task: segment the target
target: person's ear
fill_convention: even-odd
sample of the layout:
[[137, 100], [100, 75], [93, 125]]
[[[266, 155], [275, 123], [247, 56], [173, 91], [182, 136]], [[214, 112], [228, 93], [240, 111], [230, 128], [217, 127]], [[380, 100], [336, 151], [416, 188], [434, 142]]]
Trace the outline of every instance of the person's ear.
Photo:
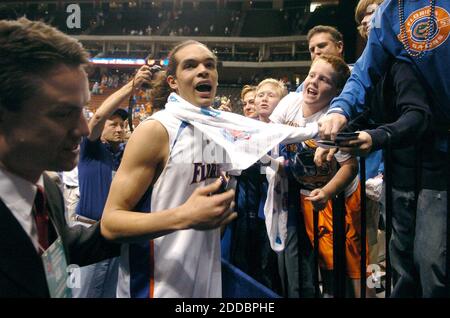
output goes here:
[[170, 88], [175, 91], [178, 89], [178, 86], [176, 78], [172, 75], [168, 75], [170, 76], [167, 76], [167, 82]]
[[342, 41], [338, 41], [336, 44], [338, 48], [340, 54], [343, 55], [343, 53], [344, 45]]

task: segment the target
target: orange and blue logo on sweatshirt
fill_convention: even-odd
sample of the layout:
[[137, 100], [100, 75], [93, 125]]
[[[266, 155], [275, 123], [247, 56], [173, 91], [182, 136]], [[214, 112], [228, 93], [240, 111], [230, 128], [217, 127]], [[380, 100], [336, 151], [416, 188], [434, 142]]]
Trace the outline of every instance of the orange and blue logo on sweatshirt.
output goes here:
[[[405, 25], [409, 46], [413, 51], [420, 52], [425, 51], [427, 47], [428, 29], [429, 25], [430, 9], [429, 7], [424, 7], [411, 13], [405, 21]], [[450, 33], [450, 15], [443, 7], [435, 7], [435, 15], [432, 21], [431, 28], [431, 36], [429, 48], [428, 50], [432, 50], [438, 47], [447, 40]], [[399, 40], [401, 40], [401, 32], [398, 36]]]

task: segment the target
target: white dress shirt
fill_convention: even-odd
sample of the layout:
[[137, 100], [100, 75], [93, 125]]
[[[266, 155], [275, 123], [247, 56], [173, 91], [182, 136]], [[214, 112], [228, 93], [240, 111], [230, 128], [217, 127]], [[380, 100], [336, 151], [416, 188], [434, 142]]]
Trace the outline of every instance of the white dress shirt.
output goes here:
[[78, 170], [77, 165], [73, 170], [69, 171], [66, 171], [62, 172], [62, 180], [63, 184], [72, 187], [77, 187], [79, 186], [78, 179]]
[[[0, 169], [0, 198], [9, 209], [22, 227], [25, 232], [30, 238], [37, 251], [39, 251], [39, 247], [37, 229], [36, 223], [32, 214], [32, 210], [37, 190], [37, 186], [30, 182], [1, 168]], [[37, 184], [43, 187], [43, 179], [42, 174]]]

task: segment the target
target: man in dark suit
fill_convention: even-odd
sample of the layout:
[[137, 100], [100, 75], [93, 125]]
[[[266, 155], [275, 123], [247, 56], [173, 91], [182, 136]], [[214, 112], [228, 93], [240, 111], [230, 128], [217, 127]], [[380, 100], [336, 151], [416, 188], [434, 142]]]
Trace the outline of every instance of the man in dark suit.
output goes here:
[[32, 22], [23, 18], [16, 21], [0, 21], [0, 221], [0, 297], [49, 297], [50, 293], [46, 278], [46, 269], [40, 255], [59, 237], [61, 240], [67, 264], [87, 265], [119, 254], [119, 246], [106, 242], [101, 235], [98, 223], [89, 228], [79, 227], [69, 228], [65, 221], [63, 198], [57, 186], [44, 174], [44, 170], [65, 171], [73, 169], [77, 162], [81, 138], [88, 135], [89, 130], [82, 111], [89, 100], [88, 80], [84, 67], [88, 62], [88, 54], [77, 41], [40, 22]]

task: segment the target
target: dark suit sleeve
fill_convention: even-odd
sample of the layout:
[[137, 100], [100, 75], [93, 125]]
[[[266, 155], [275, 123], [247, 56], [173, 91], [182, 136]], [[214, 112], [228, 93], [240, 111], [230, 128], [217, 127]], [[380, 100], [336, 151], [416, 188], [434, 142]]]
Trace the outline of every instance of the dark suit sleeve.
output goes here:
[[100, 231], [100, 222], [98, 222], [88, 228], [79, 225], [66, 229], [66, 244], [70, 258], [70, 262], [73, 264], [78, 264], [79, 266], [83, 266], [98, 262], [109, 258], [119, 256], [120, 252], [120, 244], [109, 242], [102, 237]]
[[392, 81], [392, 87], [388, 88], [393, 90], [393, 97], [392, 106], [399, 115], [398, 119], [394, 122], [382, 125], [376, 129], [367, 131], [372, 136], [373, 150], [377, 150], [382, 148], [386, 145], [389, 134], [391, 137], [391, 143], [394, 148], [402, 148], [411, 145], [420, 139], [429, 127], [431, 118], [430, 102], [426, 91], [412, 66], [406, 62], [398, 61], [392, 65], [389, 74]]
[[68, 260], [68, 263], [83, 266], [98, 262], [102, 260], [120, 255], [120, 244], [110, 242], [105, 240], [100, 233], [100, 221], [88, 228], [78, 225], [70, 228], [66, 222], [65, 216], [64, 201], [61, 192], [54, 182], [44, 174], [45, 189], [47, 194], [50, 215], [54, 225], [56, 226], [58, 232], [61, 236]]

